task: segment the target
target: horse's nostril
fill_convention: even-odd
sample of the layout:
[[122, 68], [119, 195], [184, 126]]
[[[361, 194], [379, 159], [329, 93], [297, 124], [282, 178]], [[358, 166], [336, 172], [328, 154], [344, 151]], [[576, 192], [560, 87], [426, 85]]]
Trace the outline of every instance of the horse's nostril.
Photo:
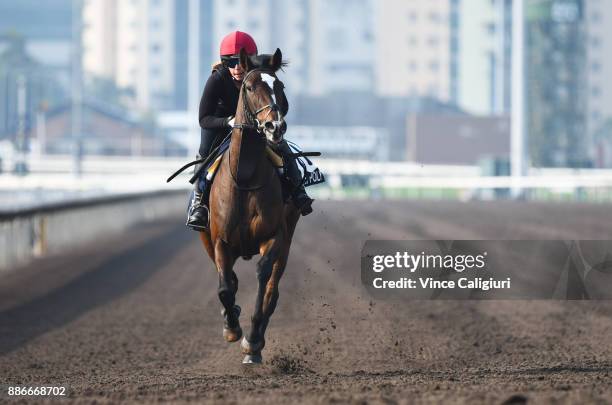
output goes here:
[[264, 125], [266, 129], [270, 130], [274, 130], [275, 128], [274, 124], [271, 122], [269, 121], [264, 124]]

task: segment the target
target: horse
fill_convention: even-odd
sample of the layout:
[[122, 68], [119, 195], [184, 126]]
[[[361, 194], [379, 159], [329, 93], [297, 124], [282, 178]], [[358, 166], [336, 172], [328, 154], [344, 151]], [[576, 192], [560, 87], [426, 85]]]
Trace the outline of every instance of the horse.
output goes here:
[[278, 80], [275, 73], [284, 65], [281, 52], [278, 48], [273, 55], [266, 57], [249, 56], [242, 49], [240, 53], [240, 63], [245, 72], [242, 84], [229, 147], [224, 153], [211, 187], [209, 208], [210, 222], [208, 230], [200, 232], [200, 237], [205, 249], [215, 265], [219, 277], [218, 296], [222, 306], [222, 315], [224, 319], [223, 337], [228, 342], [236, 342], [243, 336], [239, 320], [240, 307], [234, 303], [238, 287], [238, 278], [232, 267], [238, 258], [248, 259], [257, 254], [261, 256], [256, 269], [258, 288], [250, 332], [243, 337], [241, 343], [244, 364], [258, 364], [262, 362], [261, 352], [265, 345], [265, 331], [279, 299], [279, 282], [286, 267], [292, 239], [300, 214], [299, 210], [289, 201], [284, 201], [280, 178], [275, 167], [268, 157], [267, 143], [275, 144], [282, 141], [286, 125], [275, 103], [274, 92], [269, 84], [273, 80]]

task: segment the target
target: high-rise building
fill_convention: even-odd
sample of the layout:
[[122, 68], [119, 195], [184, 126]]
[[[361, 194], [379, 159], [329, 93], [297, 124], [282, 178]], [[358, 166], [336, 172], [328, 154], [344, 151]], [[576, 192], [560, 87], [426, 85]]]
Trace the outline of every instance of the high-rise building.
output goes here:
[[[175, 55], [173, 59], [175, 75], [174, 110], [186, 110], [188, 101], [189, 73], [190, 64], [193, 63], [189, 54], [189, 18], [192, 11], [189, 10], [191, 2], [188, 0], [175, 1]], [[211, 49], [213, 29], [213, 0], [199, 0], [199, 60], [198, 91], [201, 91], [207, 78], [211, 71], [211, 66], [214, 61], [218, 60], [218, 55], [215, 56], [211, 54]]]
[[84, 3], [83, 11], [83, 63], [85, 72], [110, 79], [120, 87], [133, 89], [135, 96], [135, 107], [141, 110], [173, 108], [175, 80], [175, 5], [173, 0], [134, 0], [130, 1], [104, 0], [91, 0]]
[[276, 13], [283, 16], [283, 18], [276, 20], [272, 26], [270, 34], [273, 40], [272, 47], [281, 49], [283, 53], [283, 58], [289, 62], [287, 69], [281, 74], [287, 89], [287, 93], [289, 97], [307, 92], [309, 88], [310, 79], [308, 66], [310, 58], [309, 35], [310, 28], [308, 24], [309, 20], [309, 0], [272, 0], [272, 7]]
[[83, 39], [83, 64], [87, 73], [113, 80], [116, 78], [117, 65], [117, 13], [117, 0], [108, 0], [106, 1], [97, 1], [89, 2], [83, 9], [83, 14], [84, 28], [82, 33]]
[[586, 63], [588, 86], [586, 97], [587, 103], [587, 110], [586, 119], [588, 136], [594, 147], [593, 156], [598, 166], [612, 167], [612, 35], [612, 9], [609, 1], [595, 0], [585, 1], [584, 16], [587, 28], [586, 49]]
[[375, 13], [376, 17], [375, 82], [376, 94], [383, 96], [413, 96], [429, 97], [448, 102], [453, 100], [452, 88], [455, 78], [451, 74], [451, 66], [456, 60], [453, 54], [456, 50], [455, 35], [457, 12], [455, 0], [420, 1], [411, 0], [382, 0], [376, 2]]
[[458, 63], [457, 83], [458, 87], [456, 102], [463, 109], [468, 112], [479, 115], [509, 114], [511, 89], [510, 83], [511, 75], [511, 23], [512, 19], [511, 10], [512, 4], [511, 0], [471, 0], [458, 3], [457, 55]]
[[309, 4], [307, 30], [309, 60], [308, 61], [309, 80], [307, 88], [308, 95], [323, 95], [338, 91], [352, 91], [371, 92], [374, 87], [375, 42], [374, 21], [374, 3], [370, 0], [312, 0]]
[[213, 8], [213, 31], [211, 47], [211, 54], [215, 56], [218, 61], [219, 51], [219, 45], [223, 37], [230, 32], [237, 30], [243, 31], [249, 33], [256, 41], [260, 53], [270, 53], [272, 47], [271, 34], [271, 28], [274, 23], [272, 15], [273, 10], [277, 19], [282, 19], [281, 14], [272, 9], [272, 0], [215, 0]]
[[[285, 72], [280, 74], [289, 94], [299, 94], [305, 89], [305, 85], [308, 81], [308, 71], [309, 43], [308, 32], [309, 0], [237, 0], [233, 1], [215, 0], [213, 7], [213, 30], [210, 55], [211, 61], [217, 61], [219, 57], [219, 45], [222, 38], [230, 32], [237, 30], [248, 32], [255, 39], [260, 53], [273, 53], [277, 47], [281, 49], [285, 60], [289, 61], [290, 65]], [[244, 13], [245, 6], [253, 12]]]
[[590, 146], [586, 129], [586, 35], [583, 0], [531, 0], [527, 2], [526, 13], [527, 41], [526, 62], [527, 81], [526, 86], [527, 114], [527, 122], [529, 138], [529, 148], [532, 165], [538, 167], [554, 166], [581, 167], [590, 165]]
[[245, 31], [252, 35], [256, 41], [260, 53], [270, 53], [280, 47], [284, 56], [291, 64], [282, 75], [289, 94], [325, 95], [337, 91], [371, 91], [373, 87], [373, 71], [375, 39], [373, 29], [373, 13], [374, 9], [372, 0], [214, 0], [214, 30], [211, 54], [218, 58], [218, 46], [224, 35], [235, 30]]

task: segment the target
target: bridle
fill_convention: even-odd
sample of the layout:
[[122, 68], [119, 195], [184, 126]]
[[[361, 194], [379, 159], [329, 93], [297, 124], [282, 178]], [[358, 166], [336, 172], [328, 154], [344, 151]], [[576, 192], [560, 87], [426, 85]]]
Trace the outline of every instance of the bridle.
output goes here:
[[[268, 70], [260, 69], [253, 69], [246, 74], [244, 78], [240, 89], [245, 122], [233, 125], [233, 129], [238, 129], [242, 131], [247, 130], [252, 130], [261, 135], [264, 142], [267, 140], [265, 134], [266, 128], [265, 124], [269, 121], [260, 121], [256, 116], [267, 109], [269, 110], [264, 119], [268, 117], [272, 111], [276, 111], [278, 115], [278, 121], [272, 121], [275, 128], [280, 127], [283, 119], [279, 106], [274, 102], [278, 97], [274, 85], [271, 86], [274, 93], [273, 103], [265, 105], [253, 112], [249, 105], [247, 90], [247, 80], [252, 73], [259, 72], [270, 75], [276, 81], [282, 82], [276, 77], [275, 73]], [[235, 173], [233, 173], [230, 164], [231, 147], [228, 151], [228, 157], [227, 161], [230, 175], [236, 188], [241, 191], [253, 191], [261, 188], [265, 186], [272, 176], [267, 176], [262, 184], [251, 186], [240, 186]]]
[[[264, 120], [273, 112], [276, 111], [278, 119], [276, 121], [272, 121], [273, 127], [280, 127], [283, 121], [283, 117], [278, 106], [275, 101], [278, 97], [276, 93], [275, 86], [272, 86], [272, 91], [274, 92], [273, 103], [265, 105], [253, 112], [249, 105], [247, 93], [247, 80], [251, 74], [258, 72], [267, 74], [273, 77], [275, 82], [280, 82], [275, 73], [271, 71], [262, 69], [253, 69], [248, 72], [244, 78], [241, 87], [241, 95], [246, 122], [241, 124], [235, 124], [233, 128], [244, 129], [250, 129], [254, 130], [261, 135], [264, 135], [266, 129], [265, 125], [267, 121]], [[269, 110], [264, 119], [261, 122], [257, 117], [257, 115], [268, 108]]]

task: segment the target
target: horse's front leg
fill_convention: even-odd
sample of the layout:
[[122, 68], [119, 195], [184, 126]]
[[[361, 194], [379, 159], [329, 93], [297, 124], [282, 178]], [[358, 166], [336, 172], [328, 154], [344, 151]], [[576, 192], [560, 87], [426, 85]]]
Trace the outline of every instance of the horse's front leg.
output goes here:
[[292, 210], [287, 213], [287, 234], [279, 248], [280, 252], [273, 265], [272, 275], [267, 284], [263, 302], [263, 316], [260, 329], [261, 336], [265, 336], [265, 332], [271, 317], [276, 307], [279, 295], [279, 283], [285, 269], [288, 259], [293, 234], [298, 220], [300, 216], [300, 212], [292, 206]]
[[261, 246], [260, 251], [262, 257], [258, 263], [257, 268], [257, 272], [258, 288], [254, 312], [252, 319], [251, 330], [247, 337], [243, 338], [241, 346], [246, 355], [242, 363], [262, 363], [261, 351], [265, 345], [265, 339], [264, 334], [269, 318], [274, 310], [278, 296], [277, 288], [272, 289], [268, 288], [271, 284], [277, 286], [282, 270], [278, 271], [276, 264], [284, 238], [279, 234]]
[[214, 253], [214, 257], [219, 277], [218, 296], [223, 306], [222, 313], [224, 320], [223, 336], [227, 342], [234, 342], [239, 340], [242, 336], [242, 330], [239, 323], [240, 307], [235, 304], [235, 298], [238, 288], [238, 278], [233, 270], [233, 266], [235, 261], [227, 244], [221, 240], [215, 242]]

